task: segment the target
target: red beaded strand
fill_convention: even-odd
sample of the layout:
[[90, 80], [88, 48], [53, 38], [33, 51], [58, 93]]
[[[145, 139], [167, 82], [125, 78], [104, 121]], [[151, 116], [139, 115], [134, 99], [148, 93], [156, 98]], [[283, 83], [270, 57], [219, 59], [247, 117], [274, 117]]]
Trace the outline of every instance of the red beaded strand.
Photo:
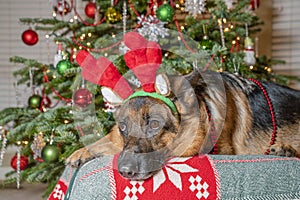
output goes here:
[[[272, 120], [273, 131], [270, 143], [270, 146], [274, 144], [276, 139], [277, 129], [276, 118], [273, 107], [272, 103], [268, 94], [266, 90], [263, 86], [258, 80], [251, 78], [249, 79], [256, 84], [262, 91], [268, 104]], [[270, 148], [268, 148], [265, 153], [265, 154], [269, 154], [270, 152]]]
[[[50, 87], [51, 91], [58, 97], [60, 97], [58, 98], [65, 102], [70, 103], [72, 102], [72, 99], [66, 98], [60, 95], [59, 92], [58, 92], [52, 87]], [[44, 81], [45, 83], [49, 82], [49, 78], [45, 69], [44, 70]]]
[[206, 107], [209, 122], [210, 124], [210, 128], [209, 133], [211, 137], [212, 143], [214, 144], [211, 154], [218, 154], [218, 149], [217, 138], [215, 126], [210, 112], [207, 106]]

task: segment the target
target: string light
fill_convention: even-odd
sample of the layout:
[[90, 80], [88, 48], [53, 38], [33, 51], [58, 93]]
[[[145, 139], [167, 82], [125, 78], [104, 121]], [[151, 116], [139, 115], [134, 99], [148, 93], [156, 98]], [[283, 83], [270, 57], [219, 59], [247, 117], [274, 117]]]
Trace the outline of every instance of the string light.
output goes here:
[[270, 67], [267, 66], [263, 69], [270, 73], [272, 70]]

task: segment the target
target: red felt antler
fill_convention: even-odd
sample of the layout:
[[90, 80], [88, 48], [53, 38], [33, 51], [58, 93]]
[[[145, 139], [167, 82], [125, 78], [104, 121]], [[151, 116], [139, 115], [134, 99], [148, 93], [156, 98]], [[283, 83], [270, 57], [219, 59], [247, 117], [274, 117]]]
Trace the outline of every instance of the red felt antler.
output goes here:
[[121, 75], [117, 70], [113, 63], [104, 57], [99, 57], [98, 60], [94, 58], [91, 54], [86, 51], [81, 51], [77, 54], [76, 59], [77, 63], [81, 66], [82, 70], [82, 76], [87, 80], [93, 83], [111, 88], [118, 95], [123, 99], [125, 99], [130, 96], [133, 92], [133, 90], [132, 89], [128, 83]]
[[137, 32], [128, 32], [124, 37], [124, 42], [126, 46], [130, 49], [124, 56], [125, 61], [127, 65], [134, 73], [140, 81], [142, 85], [143, 90], [146, 92], [155, 92], [155, 88], [154, 85], [156, 76], [156, 72], [158, 69], [162, 61], [162, 52], [160, 47], [157, 43], [150, 41], [149, 42]]
[[[117, 70], [113, 63], [104, 57], [100, 57], [96, 60], [88, 51], [81, 51], [77, 54], [76, 59], [77, 63], [82, 67], [82, 76], [87, 80], [91, 82], [105, 87], [102, 88], [102, 93], [105, 98], [112, 103], [119, 103], [128, 98], [133, 92], [133, 90], [128, 83]], [[154, 42], [149, 42], [139, 34], [135, 32], [129, 32], [124, 37], [124, 43], [130, 50], [124, 54], [124, 58], [127, 65], [134, 73], [140, 81], [145, 92], [155, 92], [154, 83], [155, 85], [156, 72], [162, 61], [162, 54], [160, 46]]]

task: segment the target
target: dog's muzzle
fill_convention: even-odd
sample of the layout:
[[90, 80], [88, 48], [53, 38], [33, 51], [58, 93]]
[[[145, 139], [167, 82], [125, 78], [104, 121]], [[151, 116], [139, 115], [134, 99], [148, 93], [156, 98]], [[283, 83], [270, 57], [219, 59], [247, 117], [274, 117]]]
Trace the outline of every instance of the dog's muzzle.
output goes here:
[[152, 176], [153, 175], [163, 167], [165, 162], [165, 158], [164, 154], [158, 151], [146, 153], [136, 153], [128, 151], [122, 151], [118, 159], [118, 170], [121, 175], [125, 178], [132, 180], [144, 180]]

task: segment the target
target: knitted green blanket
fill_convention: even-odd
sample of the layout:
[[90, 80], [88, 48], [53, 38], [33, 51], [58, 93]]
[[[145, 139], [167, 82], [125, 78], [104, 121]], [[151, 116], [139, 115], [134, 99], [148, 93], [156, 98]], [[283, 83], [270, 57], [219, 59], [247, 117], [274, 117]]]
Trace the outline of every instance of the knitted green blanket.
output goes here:
[[185, 199], [260, 199], [272, 199], [276, 200], [281, 199], [300, 199], [300, 159], [260, 155], [260, 156], [249, 155], [237, 156], [211, 155], [203, 155], [185, 158], [174, 158], [168, 161], [165, 167], [153, 177], [145, 181], [132, 181], [122, 178], [119, 174], [116, 167], [116, 160], [117, 156], [108, 156], [95, 159], [87, 163], [77, 170], [67, 166], [63, 174], [48, 199], [51, 200], [91, 200], [110, 199], [135, 200], [140, 199], [144, 200]]

